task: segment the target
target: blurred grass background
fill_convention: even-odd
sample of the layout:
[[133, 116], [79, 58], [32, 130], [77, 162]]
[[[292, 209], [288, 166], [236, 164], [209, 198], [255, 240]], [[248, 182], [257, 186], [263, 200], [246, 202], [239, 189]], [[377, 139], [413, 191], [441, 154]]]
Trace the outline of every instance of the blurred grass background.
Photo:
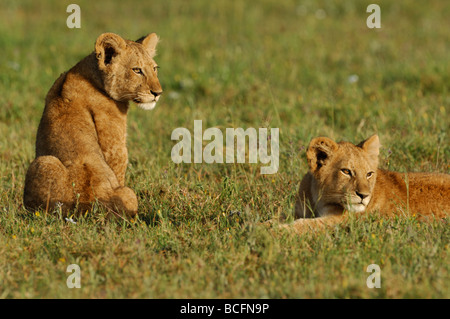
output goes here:
[[[280, 230], [270, 232], [257, 224], [279, 214], [291, 212], [300, 179], [307, 170], [304, 152], [311, 138], [320, 135], [356, 143], [377, 132], [382, 142], [381, 167], [395, 170], [449, 172], [450, 54], [450, 4], [445, 1], [379, 1], [382, 29], [369, 29], [366, 25], [368, 1], [184, 1], [176, 0], [156, 2], [128, 1], [76, 1], [81, 8], [81, 29], [69, 29], [66, 25], [68, 1], [1, 1], [0, 5], [0, 106], [0, 297], [118, 297], [201, 298], [398, 297], [449, 297], [448, 256], [449, 231], [445, 223], [437, 222], [425, 226], [407, 218], [378, 223], [361, 221], [325, 234], [300, 237]], [[135, 39], [154, 31], [161, 37], [156, 60], [161, 68], [159, 74], [164, 93], [155, 110], [147, 113], [132, 106], [129, 113], [128, 140], [130, 162], [126, 182], [138, 193], [140, 217], [134, 223], [108, 222], [97, 216], [88, 217], [74, 225], [52, 216], [25, 214], [21, 201], [25, 172], [34, 157], [35, 136], [47, 92], [56, 78], [93, 50], [96, 37], [104, 32], [115, 32], [126, 38]], [[203, 127], [280, 128], [280, 168], [277, 174], [260, 176], [259, 165], [241, 164], [175, 164], [170, 160], [171, 132], [178, 127], [187, 127], [192, 133], [194, 120], [203, 120]], [[71, 263], [81, 264], [83, 289], [71, 290], [65, 286], [65, 267]], [[382, 268], [382, 289], [367, 289], [365, 267], [377, 262]]]

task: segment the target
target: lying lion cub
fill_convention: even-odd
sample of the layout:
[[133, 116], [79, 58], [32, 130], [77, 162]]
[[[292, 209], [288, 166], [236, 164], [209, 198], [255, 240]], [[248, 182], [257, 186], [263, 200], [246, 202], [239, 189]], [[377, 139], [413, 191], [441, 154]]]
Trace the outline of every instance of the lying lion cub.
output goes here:
[[104, 33], [97, 38], [94, 51], [57, 79], [47, 95], [45, 108], [38, 128], [36, 144], [36, 158], [31, 164], [26, 175], [23, 203], [27, 209], [42, 208], [48, 210], [60, 205], [65, 212], [75, 207], [85, 209], [91, 207], [91, 203], [97, 200], [111, 210], [132, 216], [136, 214], [138, 206], [137, 198], [133, 190], [125, 186], [125, 173], [128, 159], [126, 143], [126, 119], [130, 99], [144, 109], [153, 109], [162, 91], [157, 75], [157, 65], [153, 59], [158, 39], [157, 35], [153, 33], [136, 41], [125, 40], [114, 33]]
[[295, 217], [299, 218], [294, 222], [294, 227], [300, 231], [341, 222], [345, 216], [344, 212], [355, 213], [372, 212], [377, 211], [384, 215], [392, 216], [396, 214], [415, 214], [420, 218], [431, 216], [442, 218], [450, 214], [450, 175], [444, 174], [418, 173], [398, 173], [378, 169], [378, 158], [380, 145], [378, 136], [375, 135], [357, 145], [346, 142], [337, 143], [330, 139], [325, 137], [314, 138], [310, 143], [306, 154], [310, 170], [301, 181], [295, 211]]

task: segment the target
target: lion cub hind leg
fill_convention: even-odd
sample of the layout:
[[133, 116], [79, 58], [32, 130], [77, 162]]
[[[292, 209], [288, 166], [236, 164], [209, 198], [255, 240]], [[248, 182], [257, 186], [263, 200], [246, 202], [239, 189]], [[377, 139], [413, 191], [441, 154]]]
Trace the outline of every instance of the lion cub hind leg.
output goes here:
[[75, 199], [74, 191], [70, 182], [67, 168], [62, 163], [59, 159], [53, 156], [39, 156], [31, 164], [27, 172], [25, 180], [25, 185], [23, 201], [26, 208], [33, 210], [41, 208], [47, 211], [54, 209], [56, 205], [60, 205], [64, 211], [72, 209], [74, 205]]
[[129, 217], [131, 217], [137, 214], [138, 204], [137, 197], [133, 190], [120, 184], [115, 174], [109, 166], [103, 160], [93, 161], [86, 161], [81, 165], [73, 166], [70, 173], [78, 179], [79, 190], [81, 194], [80, 199], [80, 203], [89, 203], [96, 200], [116, 215], [124, 214]]

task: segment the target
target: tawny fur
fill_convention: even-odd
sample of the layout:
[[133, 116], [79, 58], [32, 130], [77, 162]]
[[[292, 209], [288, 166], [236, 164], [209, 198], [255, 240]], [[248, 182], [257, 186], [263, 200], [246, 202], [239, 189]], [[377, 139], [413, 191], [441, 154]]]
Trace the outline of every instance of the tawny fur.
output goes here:
[[307, 157], [310, 170], [305, 176], [301, 182], [295, 209], [296, 220], [292, 226], [299, 232], [331, 226], [341, 222], [348, 217], [348, 213], [353, 214], [378, 212], [381, 216], [414, 215], [420, 219], [435, 218], [446, 218], [450, 212], [450, 175], [446, 174], [420, 173], [399, 173], [378, 169], [378, 158], [380, 145], [378, 136], [375, 135], [357, 145], [346, 142], [337, 143], [326, 137], [314, 138], [308, 146]]
[[128, 159], [126, 143], [126, 120], [130, 99], [144, 108], [153, 108], [162, 91], [157, 75], [157, 65], [153, 59], [158, 38], [154, 33], [142, 38], [136, 42], [126, 40], [115, 34], [105, 33], [97, 38], [94, 51], [57, 79], [46, 96], [45, 107], [38, 129], [36, 143], [36, 157], [27, 170], [24, 193], [24, 204], [27, 209], [39, 209], [52, 210], [58, 204], [65, 213], [77, 207], [82, 210], [89, 209], [96, 199], [110, 210], [131, 216], [137, 214], [138, 202], [134, 191], [125, 186], [125, 175]]

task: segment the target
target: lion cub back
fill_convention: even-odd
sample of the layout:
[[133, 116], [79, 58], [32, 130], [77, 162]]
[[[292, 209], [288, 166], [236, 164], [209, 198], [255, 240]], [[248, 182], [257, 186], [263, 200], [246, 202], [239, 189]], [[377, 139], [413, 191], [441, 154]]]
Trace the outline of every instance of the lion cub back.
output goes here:
[[446, 174], [430, 173], [401, 173], [389, 171], [379, 170], [376, 185], [374, 192], [374, 199], [369, 208], [372, 211], [379, 211], [385, 214], [392, 215], [398, 214], [403, 215], [413, 215], [421, 219], [429, 217], [440, 218], [446, 218], [450, 212], [450, 175]]

